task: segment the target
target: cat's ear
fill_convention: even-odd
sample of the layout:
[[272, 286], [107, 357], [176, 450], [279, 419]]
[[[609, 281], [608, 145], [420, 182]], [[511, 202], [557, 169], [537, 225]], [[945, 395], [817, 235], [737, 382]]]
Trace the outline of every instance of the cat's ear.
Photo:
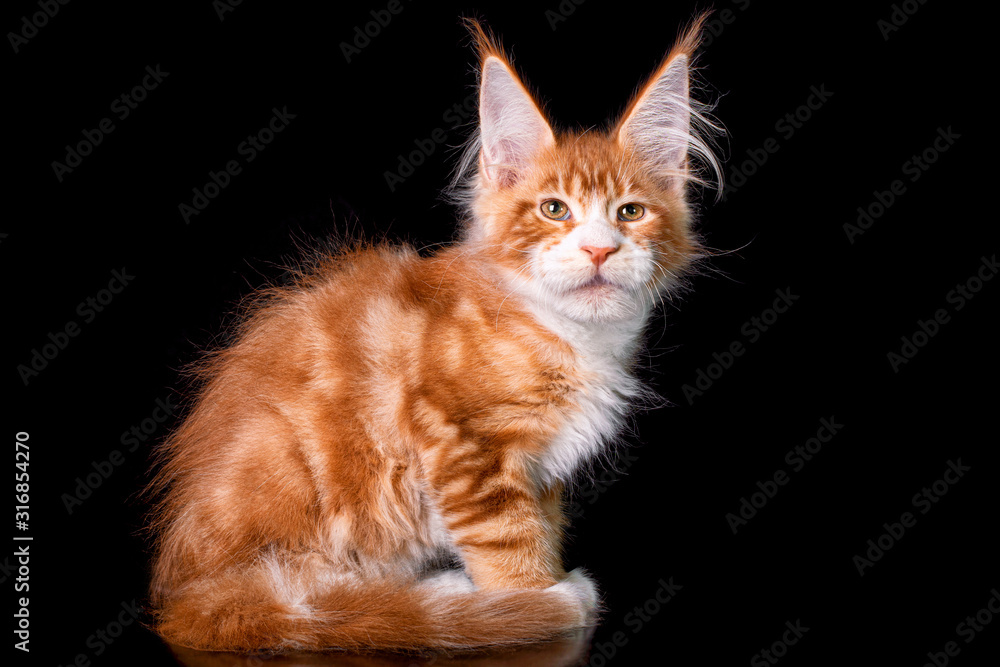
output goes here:
[[700, 113], [698, 104], [691, 99], [690, 91], [691, 61], [697, 46], [702, 25], [707, 15], [702, 15], [688, 28], [644, 86], [640, 88], [624, 112], [615, 130], [619, 143], [634, 152], [644, 165], [673, 187], [680, 187], [693, 178], [690, 170], [689, 153], [696, 153], [698, 157], [705, 159], [714, 172], [718, 166], [709, 148], [694, 132], [693, 122], [698, 121], [704, 125], [706, 120]]
[[506, 187], [516, 182], [523, 171], [537, 153], [555, 143], [554, 134], [540, 107], [521, 80], [495, 40], [474, 20], [467, 20], [466, 24], [472, 34], [480, 55], [479, 98], [479, 134], [480, 144], [479, 167], [483, 182], [494, 188]]

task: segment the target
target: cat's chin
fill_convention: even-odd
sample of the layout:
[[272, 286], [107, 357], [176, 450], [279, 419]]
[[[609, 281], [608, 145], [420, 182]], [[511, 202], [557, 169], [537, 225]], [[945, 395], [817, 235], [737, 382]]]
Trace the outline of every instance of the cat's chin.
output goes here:
[[605, 323], [610, 324], [642, 322], [649, 315], [649, 305], [643, 300], [641, 291], [610, 280], [602, 275], [595, 276], [571, 286], [567, 285], [565, 280], [548, 280], [544, 277], [529, 279], [515, 275], [512, 279], [514, 290], [527, 301], [535, 312], [556, 315], [580, 323]]
[[565, 316], [580, 322], [610, 323], [639, 320], [645, 317], [646, 309], [638, 302], [631, 290], [601, 278], [595, 278], [577, 287], [562, 293], [555, 301], [556, 309]]
[[610, 281], [601, 275], [597, 275], [571, 291], [580, 294], [595, 294], [599, 295], [604, 294], [611, 294], [622, 291], [622, 287], [617, 284]]

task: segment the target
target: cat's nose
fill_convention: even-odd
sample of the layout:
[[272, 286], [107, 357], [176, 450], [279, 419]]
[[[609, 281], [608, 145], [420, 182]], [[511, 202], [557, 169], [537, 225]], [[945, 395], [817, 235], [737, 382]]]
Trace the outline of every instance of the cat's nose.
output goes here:
[[589, 246], [581, 246], [580, 249], [590, 255], [592, 263], [599, 268], [607, 259], [607, 257], [618, 249], [617, 247], [597, 247], [587, 245]]

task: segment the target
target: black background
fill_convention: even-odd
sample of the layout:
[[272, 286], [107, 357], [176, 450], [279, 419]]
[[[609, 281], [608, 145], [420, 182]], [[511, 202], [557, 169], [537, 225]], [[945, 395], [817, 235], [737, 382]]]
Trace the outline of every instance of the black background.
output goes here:
[[[906, 5], [914, 14], [886, 39], [878, 25], [895, 11], [888, 1], [849, 11], [838, 3], [719, 2], [701, 73], [730, 136], [724, 144], [728, 177], [772, 136], [781, 147], [719, 203], [700, 195], [701, 231], [717, 255], [686, 297], [653, 321], [642, 373], [673, 406], [637, 415], [626, 473], [581, 493], [567, 562], [591, 570], [608, 604], [589, 664], [746, 664], [781, 637], [787, 620], [810, 628], [779, 664], [923, 664], [950, 640], [962, 647], [953, 664], [983, 666], [1000, 654], [1000, 619], [966, 643], [955, 626], [983, 608], [1000, 579], [996, 566], [997, 470], [985, 456], [996, 444], [996, 280], [958, 310], [945, 296], [997, 251], [992, 169], [984, 159], [992, 130], [982, 100], [990, 80], [973, 52], [986, 19], [939, 2]], [[552, 26], [556, 0], [527, 9], [503, 3], [407, 3], [348, 63], [342, 49], [385, 3], [269, 3], [247, 0], [221, 19], [212, 3], [69, 3], [16, 52], [8, 45], [8, 205], [0, 246], [8, 303], [6, 433], [29, 432], [31, 451], [31, 664], [69, 665], [81, 653], [95, 664], [172, 664], [167, 647], [135, 623], [98, 654], [91, 635], [117, 618], [121, 603], [143, 599], [147, 564], [140, 498], [150, 446], [174, 421], [159, 425], [150, 440], [130, 453], [119, 438], [183, 385], [177, 371], [221, 335], [239, 298], [280, 275], [297, 250], [331, 234], [385, 235], [423, 246], [453, 237], [453, 210], [439, 197], [455, 159], [441, 145], [392, 192], [384, 175], [438, 127], [454, 146], [467, 134], [443, 115], [473, 91], [472, 55], [458, 17], [481, 15], [495, 28], [558, 122], [591, 127], [615, 116], [697, 8], [692, 4], [588, 0]], [[815, 435], [823, 417], [844, 427], [734, 535], [725, 517], [786, 464], [785, 453]], [[776, 289], [788, 289], [800, 298], [693, 402], [683, 392], [733, 341], [749, 342], [740, 328], [773, 304]], [[242, 172], [187, 225], [177, 208], [232, 158], [243, 162]], [[852, 559], [908, 510], [917, 523], [860, 577]], [[51, 166], [107, 116], [116, 128], [60, 183]], [[951, 319], [896, 373], [886, 358], [941, 307]], [[852, 244], [843, 228], [898, 178], [907, 190]], [[71, 320], [81, 331], [26, 385], [17, 369]], [[169, 74], [124, 121], [115, 117], [110, 104], [157, 65]], [[296, 117], [249, 165], [236, 146], [268, 124], [275, 106]], [[910, 501], [958, 459], [972, 468], [924, 515]], [[63, 498], [117, 448], [125, 461], [69, 514]], [[89, 323], [75, 310], [122, 269], [135, 278]], [[940, 127], [960, 136], [915, 183], [902, 164], [932, 145]], [[809, 99], [811, 85], [834, 93], [790, 138], [775, 125]], [[671, 578], [683, 588], [640, 628], [628, 614]], [[38, 5], [19, 1], [5, 9], [4, 31], [19, 31]], [[15, 574], [5, 567], [3, 588], [12, 599]], [[606, 658], [616, 631], [626, 644]]]

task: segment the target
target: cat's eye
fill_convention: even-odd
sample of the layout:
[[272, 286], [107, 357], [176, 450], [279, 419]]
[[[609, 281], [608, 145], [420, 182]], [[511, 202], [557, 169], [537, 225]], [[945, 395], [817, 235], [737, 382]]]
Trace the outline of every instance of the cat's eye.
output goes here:
[[617, 216], [619, 220], [629, 222], [641, 219], [645, 214], [645, 209], [641, 204], [635, 203], [626, 203], [618, 209]]
[[558, 200], [552, 199], [544, 201], [541, 205], [540, 209], [543, 215], [548, 218], [554, 220], [564, 220], [568, 219], [570, 212], [566, 204]]

